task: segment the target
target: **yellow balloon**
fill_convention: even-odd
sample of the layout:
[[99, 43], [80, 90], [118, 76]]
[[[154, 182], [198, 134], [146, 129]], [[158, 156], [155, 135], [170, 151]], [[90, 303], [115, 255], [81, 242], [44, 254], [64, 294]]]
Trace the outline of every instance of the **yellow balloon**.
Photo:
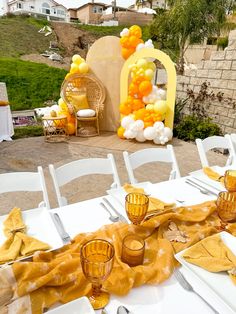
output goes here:
[[154, 106], [154, 110], [155, 112], [160, 114], [162, 115], [166, 114], [167, 108], [167, 102], [163, 100], [159, 100], [155, 102]]
[[148, 64], [147, 68], [152, 70], [155, 71], [156, 69], [156, 65], [152, 62], [148, 62]]
[[80, 55], [76, 54], [72, 57], [72, 62], [79, 65], [82, 61], [82, 59]]
[[67, 130], [69, 135], [73, 135], [75, 132], [75, 125], [72, 123], [68, 123], [67, 126]]
[[152, 69], [148, 69], [146, 70], [145, 71], [145, 77], [149, 78], [151, 80], [152, 79], [154, 75], [154, 71]]
[[75, 63], [72, 63], [71, 65], [70, 72], [73, 73], [79, 72], [79, 65]]
[[58, 101], [58, 105], [61, 106], [62, 104], [62, 107], [65, 103], [61, 97]]
[[84, 74], [88, 72], [89, 68], [90, 67], [86, 64], [88, 63], [83, 62], [79, 65], [79, 69], [80, 73]]
[[146, 110], [150, 111], [154, 110], [154, 105], [153, 104], [150, 104], [146, 105], [145, 109], [146, 107]]
[[142, 58], [138, 60], [136, 64], [138, 68], [142, 68], [143, 69], [147, 68], [148, 64], [147, 60], [143, 58]]

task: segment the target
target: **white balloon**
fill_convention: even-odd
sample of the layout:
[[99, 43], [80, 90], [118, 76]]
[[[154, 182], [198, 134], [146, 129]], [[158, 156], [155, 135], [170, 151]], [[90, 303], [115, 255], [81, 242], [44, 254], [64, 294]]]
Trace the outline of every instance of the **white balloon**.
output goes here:
[[127, 28], [125, 28], [121, 31], [120, 36], [122, 37], [129, 36], [129, 29]]
[[153, 85], [153, 87], [152, 91], [156, 93], [158, 91], [158, 87], [155, 85]]
[[159, 121], [158, 121], [156, 122], [155, 122], [153, 126], [159, 134], [160, 133], [164, 130], [164, 123]]
[[156, 129], [153, 127], [146, 127], [148, 128], [144, 129], [144, 137], [148, 140], [153, 140], [157, 135]]
[[136, 120], [135, 123], [137, 130], [139, 131], [143, 130], [144, 126], [144, 122], [141, 120]]
[[166, 100], [166, 91], [163, 89], [159, 89], [158, 88], [157, 93], [158, 100]]
[[133, 131], [133, 132], [137, 132], [138, 130], [138, 128], [136, 122], [133, 122], [133, 123], [129, 125], [127, 129]]
[[165, 127], [162, 134], [163, 134], [163, 136], [167, 138], [167, 141], [171, 140], [173, 136], [173, 132], [172, 131], [169, 127]]
[[141, 49], [145, 48], [145, 45], [142, 43], [141, 43], [137, 45], [136, 50], [136, 51], [140, 51]]
[[147, 40], [144, 44], [146, 48], [154, 48], [154, 47], [153, 43], [151, 39]]
[[157, 138], [154, 138], [153, 142], [158, 145], [159, 144], [161, 144], [159, 136], [155, 137]]
[[124, 137], [128, 139], [132, 139], [136, 137], [137, 132], [135, 132], [131, 130], [126, 130], [124, 133]]
[[146, 140], [145, 136], [144, 138], [144, 134], [143, 130], [139, 131], [138, 132], [135, 139], [139, 142], [145, 142]]
[[121, 122], [121, 126], [126, 129], [133, 123], [134, 123], [134, 119], [133, 118], [129, 116], [125, 116], [122, 120]]

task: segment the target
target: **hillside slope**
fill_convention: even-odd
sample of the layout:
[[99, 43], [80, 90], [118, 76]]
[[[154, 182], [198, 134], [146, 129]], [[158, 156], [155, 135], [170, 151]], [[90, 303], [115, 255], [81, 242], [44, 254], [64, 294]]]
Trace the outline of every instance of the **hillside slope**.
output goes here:
[[37, 31], [48, 21], [42, 20], [38, 20], [28, 17], [13, 17], [11, 18], [0, 18], [0, 57], [18, 57], [21, 55], [32, 53], [41, 53], [47, 49], [48, 49], [50, 41], [52, 37], [46, 37]]

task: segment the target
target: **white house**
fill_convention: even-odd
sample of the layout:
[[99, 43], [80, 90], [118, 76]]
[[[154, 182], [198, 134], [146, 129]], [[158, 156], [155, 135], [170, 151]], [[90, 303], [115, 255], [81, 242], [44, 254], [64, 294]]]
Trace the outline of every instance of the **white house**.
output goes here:
[[68, 16], [67, 9], [62, 5], [53, 0], [12, 0], [6, 1], [8, 0], [3, 0], [4, 4], [3, 5], [1, 9], [0, 7], [0, 15], [6, 14], [7, 12], [12, 13], [17, 15], [22, 14], [27, 14], [35, 16], [44, 16], [52, 20], [67, 20]]

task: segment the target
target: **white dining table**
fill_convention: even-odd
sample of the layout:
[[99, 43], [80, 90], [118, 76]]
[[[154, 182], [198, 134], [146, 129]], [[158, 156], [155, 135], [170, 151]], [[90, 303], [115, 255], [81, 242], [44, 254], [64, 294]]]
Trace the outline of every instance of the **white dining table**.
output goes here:
[[[118, 305], [123, 304], [135, 314], [191, 314], [208, 314], [215, 313], [195, 294], [184, 290], [172, 275], [169, 279], [162, 283], [157, 285], [144, 285], [140, 287], [132, 289], [129, 294], [123, 297], [119, 297], [115, 295], [111, 295], [111, 299], [106, 308], [108, 314], [116, 314]], [[103, 198], [99, 197], [58, 208], [51, 209], [49, 213], [58, 213], [66, 230], [72, 238], [78, 234], [84, 232], [92, 232], [106, 224], [112, 223], [109, 219], [109, 214], [99, 205]], [[147, 183], [140, 184], [148, 189], [146, 192], [166, 202], [173, 202], [184, 201], [184, 205], [191, 205], [200, 203], [205, 201], [217, 199], [215, 195], [207, 195], [202, 193], [198, 190], [185, 182], [186, 177], [175, 180], [167, 181], [155, 184]], [[201, 282], [194, 279], [192, 274], [181, 266], [181, 271], [193, 286], [196, 291], [201, 295], [221, 314], [230, 314], [235, 313], [220, 300], [211, 289], [202, 286]], [[107, 199], [111, 202], [121, 214], [127, 217], [124, 207], [124, 200], [119, 200], [112, 195], [106, 195]], [[102, 311], [96, 311], [97, 314]]]

